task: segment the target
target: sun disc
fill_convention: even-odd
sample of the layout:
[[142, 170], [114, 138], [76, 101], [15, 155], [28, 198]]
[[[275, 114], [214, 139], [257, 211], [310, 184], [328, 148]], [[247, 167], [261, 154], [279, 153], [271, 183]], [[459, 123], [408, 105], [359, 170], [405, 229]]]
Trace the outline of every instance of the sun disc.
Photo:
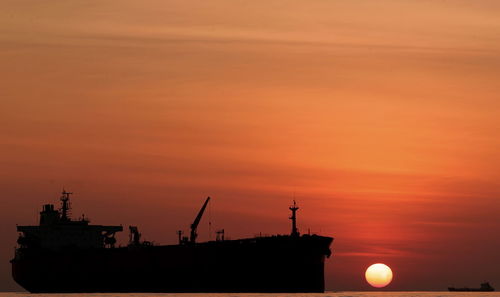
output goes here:
[[368, 283], [372, 286], [377, 288], [381, 288], [386, 286], [392, 281], [393, 275], [392, 270], [386, 265], [381, 263], [377, 263], [372, 265], [367, 269], [365, 273], [365, 277]]

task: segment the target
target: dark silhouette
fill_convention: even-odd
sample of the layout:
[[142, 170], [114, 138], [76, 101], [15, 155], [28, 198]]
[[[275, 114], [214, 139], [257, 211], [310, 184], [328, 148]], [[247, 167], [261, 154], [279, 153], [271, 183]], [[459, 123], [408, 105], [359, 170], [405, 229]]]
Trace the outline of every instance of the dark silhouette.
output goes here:
[[196, 242], [197, 234], [197, 228], [206, 208], [207, 205], [210, 199], [210, 197], [208, 197], [205, 202], [191, 226], [190, 242], [194, 244]]
[[481, 284], [480, 288], [466, 288], [468, 287], [459, 288], [449, 287], [448, 290], [451, 291], [484, 291], [489, 292], [494, 291], [494, 288], [488, 283], [490, 282], [486, 282]]
[[296, 206], [296, 203], [294, 199], [293, 203], [293, 206], [292, 206], [288, 208], [292, 211], [292, 215], [290, 218], [292, 221], [292, 227], [291, 236], [298, 236], [300, 235], [296, 226], [296, 211], [300, 208]]
[[224, 240], [224, 230], [217, 231], [217, 240], [197, 244], [197, 228], [210, 198], [207, 198], [191, 227], [190, 237], [182, 237], [183, 232], [178, 230], [179, 245], [154, 246], [151, 242], [141, 241], [141, 235], [137, 227], [130, 226], [130, 238], [129, 245], [125, 247], [115, 247], [115, 233], [123, 230], [122, 226], [90, 225], [88, 219], [71, 220], [69, 212], [70, 208], [69, 197], [71, 193], [63, 191], [60, 210], [55, 210], [52, 204], [44, 205], [40, 215], [40, 226], [18, 226], [17, 230], [21, 232], [12, 265], [12, 272], [14, 280], [28, 291], [35, 293], [84, 292], [324, 292], [324, 260], [332, 254], [329, 248], [334, 238], [308, 234], [300, 236], [296, 226], [296, 212], [298, 208], [295, 203], [289, 208], [292, 212], [292, 231], [290, 235], [278, 235], [232, 240]]

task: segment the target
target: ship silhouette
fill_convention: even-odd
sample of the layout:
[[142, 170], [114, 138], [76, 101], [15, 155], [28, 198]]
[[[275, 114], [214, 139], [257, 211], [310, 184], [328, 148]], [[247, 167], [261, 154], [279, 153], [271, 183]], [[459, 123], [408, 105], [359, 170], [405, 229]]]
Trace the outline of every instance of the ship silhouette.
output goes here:
[[481, 283], [481, 284], [479, 288], [472, 288], [464, 287], [460, 288], [450, 287], [447, 289], [450, 291], [468, 291], [485, 292], [489, 292], [494, 291], [494, 288], [488, 283], [490, 282]]
[[102, 292], [324, 292], [324, 262], [331, 254], [330, 248], [333, 238], [329, 237], [299, 233], [296, 223], [296, 213], [299, 208], [294, 202], [290, 208], [292, 225], [291, 234], [229, 240], [224, 239], [224, 230], [219, 230], [215, 241], [197, 242], [197, 228], [209, 201], [208, 197], [191, 225], [189, 237], [183, 235], [182, 231], [177, 232], [179, 242], [175, 245], [156, 245], [142, 240], [137, 226], [129, 226], [130, 236], [129, 244], [124, 247], [116, 247], [115, 233], [123, 231], [123, 226], [91, 225], [89, 220], [84, 217], [74, 221], [70, 216], [70, 193], [63, 190], [60, 209], [55, 209], [53, 204], [43, 205], [38, 226], [16, 226], [20, 234], [14, 257], [11, 261], [13, 278], [20, 286], [33, 293], [79, 293]]

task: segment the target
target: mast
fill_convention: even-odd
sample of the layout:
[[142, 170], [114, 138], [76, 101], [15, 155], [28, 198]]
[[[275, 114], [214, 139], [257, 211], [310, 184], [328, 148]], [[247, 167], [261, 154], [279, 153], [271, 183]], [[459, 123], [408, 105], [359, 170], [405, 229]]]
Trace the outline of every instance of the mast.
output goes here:
[[292, 211], [292, 215], [290, 218], [292, 221], [292, 227], [291, 236], [299, 236], [300, 234], [296, 226], [296, 211], [300, 208], [296, 205], [296, 201], [294, 199], [293, 204], [293, 205], [288, 208]]
[[74, 193], [70, 192], [66, 192], [63, 188], [61, 199], [60, 197], [61, 203], [61, 221], [69, 221], [69, 215], [70, 205], [69, 198], [70, 200], [70, 195]]
[[176, 232], [178, 236], [179, 245], [181, 245], [183, 242], [182, 236], [183, 232], [182, 230], [179, 230]]
[[202, 217], [206, 207], [210, 199], [210, 197], [207, 197], [207, 198], [194, 221], [191, 225], [191, 229], [190, 240], [191, 243], [195, 243], [196, 242], [197, 232], [196, 233], [198, 225]]

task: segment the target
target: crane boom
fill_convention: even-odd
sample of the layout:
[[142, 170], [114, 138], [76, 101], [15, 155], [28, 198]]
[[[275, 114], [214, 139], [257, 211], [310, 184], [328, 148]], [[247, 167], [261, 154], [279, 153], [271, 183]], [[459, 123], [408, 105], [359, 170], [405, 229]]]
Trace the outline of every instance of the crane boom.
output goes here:
[[196, 233], [198, 225], [202, 217], [206, 207], [210, 199], [210, 197], [207, 197], [207, 198], [194, 221], [191, 225], [191, 229], [190, 240], [191, 243], [195, 243], [196, 242], [197, 232]]

